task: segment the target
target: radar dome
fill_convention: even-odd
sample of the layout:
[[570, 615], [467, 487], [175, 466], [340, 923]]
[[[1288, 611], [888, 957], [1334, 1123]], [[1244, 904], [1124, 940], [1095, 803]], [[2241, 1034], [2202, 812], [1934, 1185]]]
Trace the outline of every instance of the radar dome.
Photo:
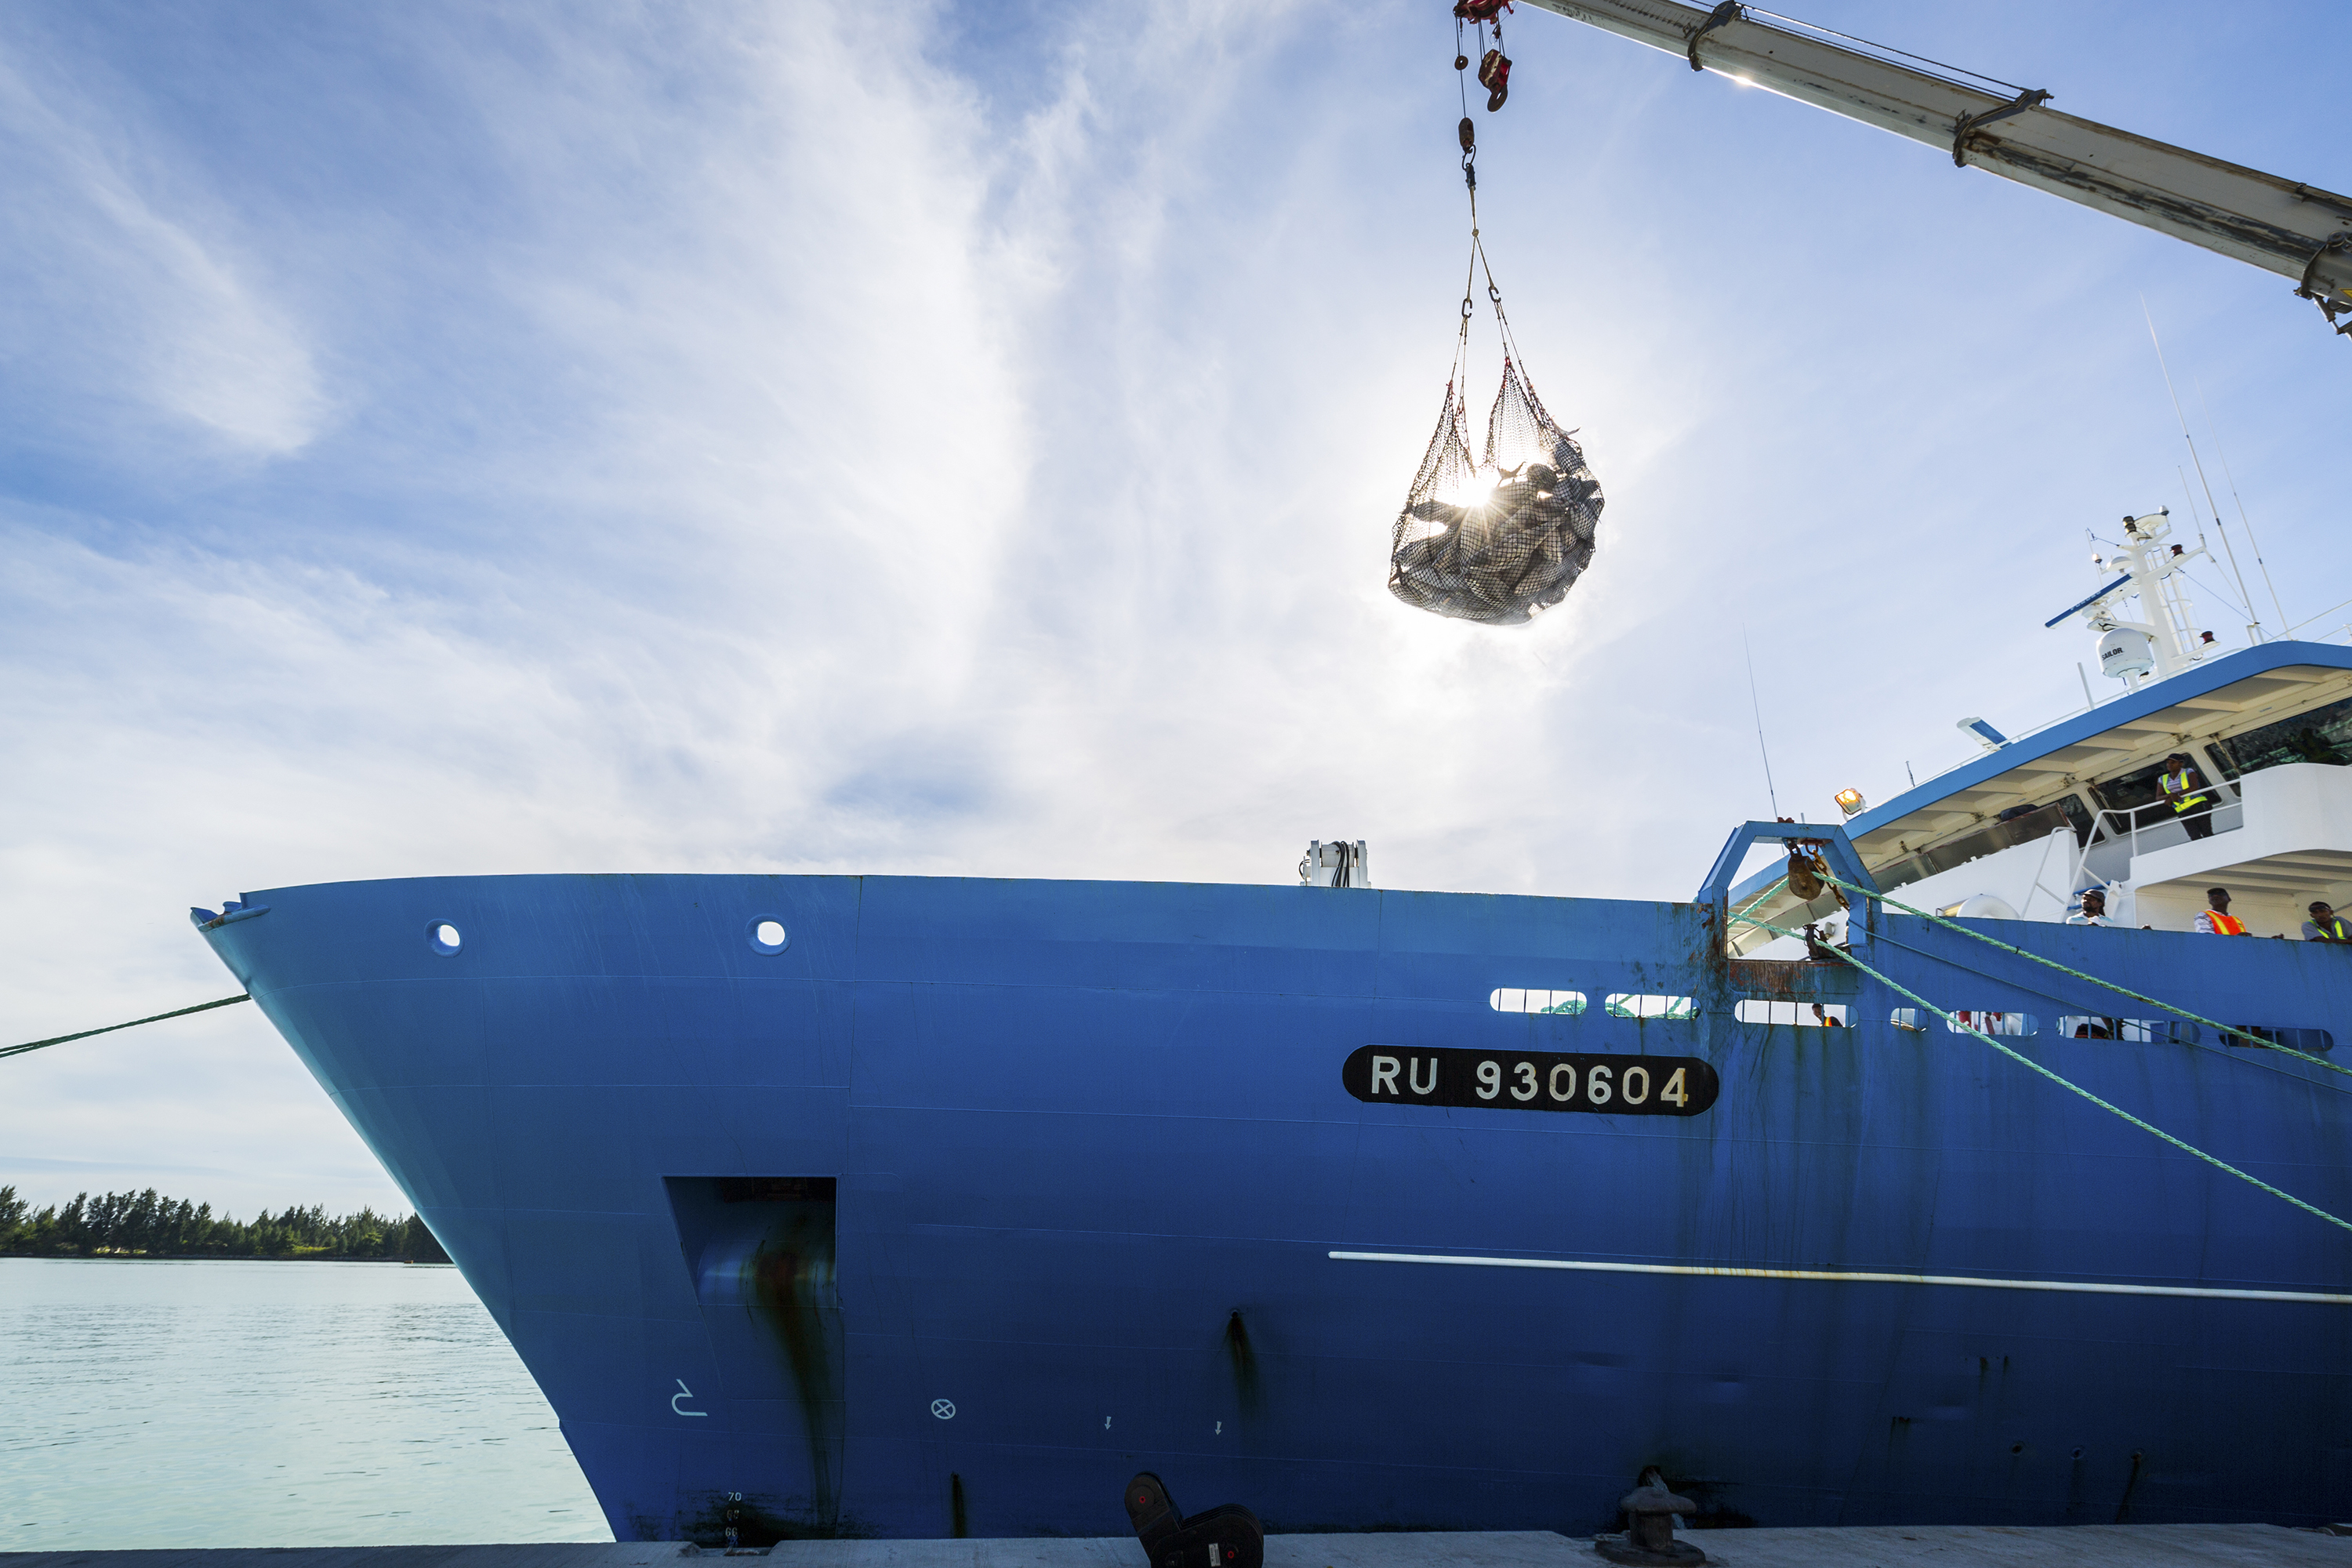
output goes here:
[[2105, 632], [2098, 645], [2098, 658], [2103, 672], [2109, 677], [2143, 676], [2151, 672], [2155, 665], [2152, 640], [2146, 632], [2120, 627]]

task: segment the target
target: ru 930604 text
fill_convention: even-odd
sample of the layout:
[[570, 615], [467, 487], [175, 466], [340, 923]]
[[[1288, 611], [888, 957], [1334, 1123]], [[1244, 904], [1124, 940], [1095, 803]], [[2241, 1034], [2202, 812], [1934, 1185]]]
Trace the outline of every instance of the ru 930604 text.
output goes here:
[[1720, 1079], [1708, 1062], [1691, 1058], [1528, 1052], [1499, 1053], [1458, 1049], [1369, 1046], [1351, 1053], [1342, 1067], [1346, 1090], [1361, 1101], [1478, 1109], [1536, 1110], [1622, 1115], [1692, 1116], [1705, 1111], [1717, 1101]]

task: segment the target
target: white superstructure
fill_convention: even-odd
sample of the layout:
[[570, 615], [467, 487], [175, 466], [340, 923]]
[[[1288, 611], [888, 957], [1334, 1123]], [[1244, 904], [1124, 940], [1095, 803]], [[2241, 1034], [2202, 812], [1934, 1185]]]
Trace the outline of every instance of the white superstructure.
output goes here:
[[[2107, 583], [2045, 624], [2078, 616], [2096, 642], [2103, 669], [2126, 689], [2074, 716], [2013, 740], [1980, 718], [1959, 721], [1985, 752], [1876, 808], [1848, 815], [1847, 830], [1880, 888], [1916, 908], [1996, 919], [2063, 921], [2088, 887], [2105, 889], [2109, 918], [2125, 924], [2189, 931], [2213, 886], [2230, 889], [2232, 911], [2257, 935], [2297, 939], [2310, 901], [2352, 906], [2352, 647], [2262, 638], [2250, 626], [2247, 647], [2224, 650], [2198, 621], [2183, 572], [2206, 548], [2175, 542], [2168, 514], [2159, 511], [2126, 519], [2121, 544], [2100, 544], [2092, 564]], [[1835, 929], [1839, 909], [1827, 898], [1801, 906], [1783, 889], [1752, 910], [1781, 925], [1815, 921]], [[2184, 814], [2157, 782], [2173, 755], [2186, 755], [2202, 778], [2204, 804]], [[1734, 945], [1760, 956], [1788, 946], [1748, 934]], [[2185, 817], [2210, 821], [2210, 836], [2192, 836]], [[1771, 877], [1751, 879], [1751, 898]]]

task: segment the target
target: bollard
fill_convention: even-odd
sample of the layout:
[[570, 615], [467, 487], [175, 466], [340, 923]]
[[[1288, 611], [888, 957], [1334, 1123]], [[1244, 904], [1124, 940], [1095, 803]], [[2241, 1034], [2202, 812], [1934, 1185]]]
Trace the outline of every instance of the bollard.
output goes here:
[[1609, 1562], [1648, 1568], [1706, 1563], [1708, 1560], [1703, 1549], [1674, 1537], [1674, 1518], [1678, 1514], [1695, 1514], [1697, 1507], [1691, 1500], [1674, 1494], [1665, 1484], [1663, 1473], [1654, 1467], [1643, 1470], [1639, 1487], [1621, 1500], [1621, 1508], [1627, 1516], [1629, 1528], [1623, 1534], [1604, 1534], [1595, 1538], [1595, 1551]]
[[1129, 1514], [1152, 1568], [1263, 1568], [1265, 1531], [1255, 1515], [1243, 1505], [1228, 1504], [1189, 1518], [1182, 1516], [1158, 1476], [1144, 1471], [1129, 1483], [1126, 1499]]

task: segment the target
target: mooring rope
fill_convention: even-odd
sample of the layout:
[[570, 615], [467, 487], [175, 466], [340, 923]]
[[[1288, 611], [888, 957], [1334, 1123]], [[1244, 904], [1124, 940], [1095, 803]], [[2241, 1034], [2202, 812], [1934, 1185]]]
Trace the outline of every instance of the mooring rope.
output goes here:
[[221, 1007], [252, 1000], [248, 993], [225, 998], [119, 1024], [0, 1048], [0, 1058], [141, 1025]]
[[[2314, 1080], [2288, 1071], [2284, 1066], [2257, 1058], [2247, 1050], [2179, 1037], [2166, 1041], [2153, 1035], [2142, 1043], [2177, 1045], [2196, 1052], [2222, 1057], [2238, 1065], [2255, 1067], [2314, 1089], [2327, 1089], [2326, 1080]], [[1969, 974], [1991, 977], [1991, 972], [1956, 956], [1911, 944], [1882, 930], [1870, 933], [1870, 942], [1893, 947]], [[2083, 1005], [2075, 998], [2022, 978], [2000, 977], [2002, 983], [2025, 994], [2044, 998], [2063, 1008]], [[2336, 1086], [2332, 1092], [2352, 1096], [2352, 1084]], [[2249, 1042], [2267, 1048], [2269, 1042]]]
[[[2181, 1012], [2152, 998], [2147, 998], [2094, 975], [2088, 975], [2026, 951], [2013, 948], [1966, 927], [1954, 925], [1963, 934], [2004, 948], [2049, 965], [2069, 975], [2075, 975], [2099, 984], [2200, 1023], [2205, 1023], [2221, 1032], [2225, 1040], [2231, 1036], [2251, 1039], [2239, 1030], [2231, 1029], [2196, 1015]], [[1971, 973], [1988, 975], [1990, 972], [1963, 963], [1958, 960], [1904, 942], [1884, 931], [1870, 933], [1869, 941], [1888, 944]], [[1894, 906], [1897, 910], [1921, 916], [1933, 923], [1953, 925], [1951, 921], [1927, 912], [1915, 910], [1881, 893], [1864, 893], [1860, 888], [1826, 874], [1824, 868], [1817, 868], [1816, 872], [1843, 888]], [[2299, 1079], [2279, 1068], [2254, 1059], [2223, 1047], [2208, 1047], [2199, 1042], [2174, 1041], [2198, 1050], [2217, 1051], [2240, 1064], [2258, 1066], [2290, 1078], [2294, 1081], [2310, 1084], [2312, 1080]], [[1787, 883], [1785, 873], [1764, 889], [1739, 909], [1729, 911], [1734, 920], [1745, 920], [1747, 913], [1758, 908], [1769, 897]], [[2264, 1048], [2284, 1053], [2352, 1076], [2352, 1072], [2333, 1063], [2269, 1041], [2253, 1042]], [[2030, 986], [2024, 988], [2064, 1006], [2071, 999], [2052, 991], [2042, 991]], [[2352, 1088], [2343, 1092], [2352, 1093]]]
[[1945, 917], [1908, 906], [1884, 894], [1871, 892], [1822, 871], [1824, 881], [1878, 901], [1905, 913], [1922, 918], [1969, 937], [2078, 979], [2217, 1030], [2224, 1040], [2240, 1038], [2350, 1077], [2352, 1068], [2273, 1042], [2256, 1038], [2241, 1026], [2227, 1026], [2136, 991], [1969, 928]]
[[1738, 910], [1730, 911], [1736, 916], [1743, 916], [1757, 908], [1768, 898], [1786, 884], [1788, 878], [1785, 872]]
[[[1842, 949], [1827, 948], [1833, 955], [1944, 1020], [1955, 1031], [1971, 1035], [2006, 1056], [2155, 1137], [2221, 1170], [2347, 1231], [2352, 1231], [2352, 1221], [2347, 1221], [2254, 1176], [2137, 1117], [2030, 1058], [2004, 1045], [1990, 1035], [1943, 1010]], [[1784, 938], [1800, 934], [1748, 915], [1733, 917]]]

